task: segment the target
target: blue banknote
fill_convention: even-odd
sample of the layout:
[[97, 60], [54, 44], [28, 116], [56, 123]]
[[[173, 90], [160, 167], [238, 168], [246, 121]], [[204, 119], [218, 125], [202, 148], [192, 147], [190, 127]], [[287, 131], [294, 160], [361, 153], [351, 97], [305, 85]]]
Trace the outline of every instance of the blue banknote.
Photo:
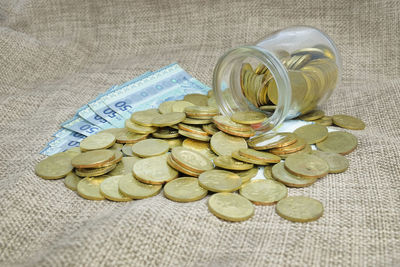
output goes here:
[[107, 129], [115, 127], [114, 126], [106, 120], [100, 116], [95, 113], [88, 105], [86, 105], [82, 107], [77, 111], [77, 115], [91, 123], [103, 129]]
[[78, 142], [69, 142], [71, 143], [66, 143], [59, 147], [57, 146], [51, 146], [47, 145], [44, 149], [40, 151], [40, 154], [50, 156], [60, 152], [63, 152], [69, 149], [74, 147], [78, 147], [80, 143]]
[[81, 134], [87, 136], [89, 136], [98, 132], [101, 131], [101, 127], [96, 126], [89, 122], [77, 116], [74, 116], [73, 118], [61, 124], [62, 127]]

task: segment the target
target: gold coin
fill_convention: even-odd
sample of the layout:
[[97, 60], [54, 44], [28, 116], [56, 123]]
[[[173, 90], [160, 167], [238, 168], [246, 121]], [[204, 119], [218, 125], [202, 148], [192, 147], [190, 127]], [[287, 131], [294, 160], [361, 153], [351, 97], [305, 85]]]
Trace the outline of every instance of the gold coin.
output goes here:
[[329, 167], [328, 163], [324, 160], [314, 155], [308, 154], [301, 154], [299, 155], [293, 155], [288, 157], [285, 161], [285, 168], [291, 173], [301, 177], [308, 178], [319, 178], [323, 177], [327, 175], [329, 171]]
[[225, 128], [235, 131], [252, 131], [253, 129], [248, 125], [246, 125], [232, 121], [229, 117], [221, 115], [217, 115], [219, 116], [214, 116], [213, 119], [214, 122], [217, 126], [220, 125]]
[[148, 134], [157, 131], [157, 127], [147, 126], [143, 126], [133, 122], [131, 120], [127, 119], [125, 122], [125, 127], [129, 132], [141, 134]]
[[175, 138], [179, 136], [179, 135], [178, 131], [172, 128], [168, 127], [163, 127], [165, 128], [161, 128], [156, 132], [152, 133], [153, 136], [157, 138], [168, 139]]
[[177, 138], [173, 139], [168, 139], [164, 140], [168, 143], [169, 147], [169, 150], [173, 148], [173, 147], [182, 146], [183, 141], [181, 140], [183, 139]]
[[132, 200], [132, 199], [120, 193], [119, 188], [119, 182], [123, 175], [120, 175], [116, 176], [112, 176], [104, 180], [100, 185], [100, 192], [106, 199], [114, 201], [123, 202]]
[[310, 154], [310, 153], [312, 150], [311, 145], [307, 144], [306, 145], [303, 149], [302, 149], [292, 153], [280, 154], [281, 159], [285, 159], [289, 156], [291, 155], [304, 154]]
[[169, 154], [167, 158], [167, 162], [169, 166], [170, 166], [174, 169], [182, 173], [190, 176], [197, 177], [199, 176], [199, 173], [195, 172], [192, 171], [180, 165], [172, 158], [171, 154]]
[[140, 141], [132, 146], [132, 152], [136, 155], [142, 157], [150, 157], [160, 155], [166, 153], [169, 149], [169, 145], [166, 141], [158, 139], [148, 139]]
[[257, 151], [253, 149], [240, 149], [239, 152], [240, 155], [244, 157], [251, 158], [257, 160], [263, 161], [267, 163], [278, 163], [282, 160], [281, 159], [279, 156], [266, 152], [261, 151]]
[[171, 181], [167, 183], [164, 187], [164, 195], [169, 199], [178, 202], [191, 202], [199, 200], [205, 197], [208, 191], [201, 187], [198, 182], [198, 178], [188, 177], [181, 177], [183, 178], [178, 178]]
[[351, 152], [357, 147], [357, 143], [358, 143], [357, 139], [353, 134], [345, 132], [339, 131], [335, 131], [337, 132], [332, 132], [328, 133], [328, 137], [323, 141], [319, 143], [316, 144], [316, 145], [318, 149], [323, 151], [337, 153], [343, 155], [349, 154]]
[[160, 115], [158, 109], [150, 109], [148, 110], [140, 111], [132, 113], [130, 120], [132, 120], [131, 121], [143, 126], [152, 126], [152, 121], [156, 116]]
[[162, 103], [161, 103], [158, 108], [159, 112], [162, 114], [170, 113], [173, 112], [172, 109], [173, 105], [177, 102], [175, 101], [166, 101]]
[[77, 189], [77, 185], [81, 179], [81, 178], [74, 173], [72, 172], [70, 172], [66, 177], [64, 181], [65, 186], [70, 189], [74, 191], [78, 190]]
[[115, 143], [114, 145], [109, 148], [109, 150], [112, 150], [117, 151], [117, 150], [121, 152], [124, 145], [125, 144]]
[[132, 199], [142, 199], [154, 196], [158, 194], [161, 190], [162, 189], [162, 185], [154, 185], [143, 183], [142, 183], [133, 177], [132, 173], [130, 173], [122, 176], [119, 181], [119, 191], [124, 195]]
[[208, 201], [208, 207], [211, 213], [212, 213], [217, 217], [224, 220], [236, 222], [237, 221], [244, 221], [248, 219], [254, 215], [254, 207], [250, 201], [243, 197], [237, 194], [229, 193], [218, 193], [211, 196]]
[[215, 192], [232, 192], [238, 190], [242, 184], [242, 180], [240, 176], [232, 172], [227, 171], [223, 170], [211, 170], [204, 172], [199, 176], [198, 180], [200, 186], [210, 191]]
[[211, 119], [199, 119], [189, 118], [187, 117], [181, 122], [185, 124], [197, 125], [201, 125], [208, 124], [212, 122]]
[[296, 142], [297, 140], [297, 136], [292, 133], [265, 133], [250, 139], [248, 142], [249, 146], [256, 150], [262, 150], [281, 147], [287, 146], [292, 144]]
[[341, 155], [336, 153], [315, 150], [310, 153], [323, 159], [328, 163], [329, 167], [329, 173], [338, 173], [343, 172], [347, 170], [349, 166], [349, 163], [348, 159]]
[[179, 129], [196, 134], [201, 135], [208, 136], [208, 133], [204, 131], [201, 127], [198, 126], [188, 125], [181, 123], [179, 124], [178, 125]]
[[112, 134], [116, 137], [120, 132], [124, 130], [123, 128], [108, 128], [110, 129], [106, 129], [99, 132], [100, 133], [108, 133]]
[[205, 156], [198, 152], [194, 150], [183, 147], [176, 147], [171, 150], [171, 155], [174, 161], [185, 168], [190, 170], [191, 171], [199, 173], [209, 170], [213, 169], [215, 167], [214, 166], [210, 159], [206, 158]]
[[232, 136], [224, 133], [225, 132], [218, 132], [211, 137], [211, 141], [210, 142], [211, 148], [217, 155], [222, 156], [224, 155], [231, 156], [232, 152], [236, 151], [243, 148], [247, 148], [247, 143], [245, 139], [241, 137]]
[[182, 142], [182, 146], [196, 151], [200, 153], [206, 157], [207, 158], [212, 160], [218, 156], [213, 152], [212, 151], [210, 147], [210, 144], [207, 142], [196, 140], [189, 138], [187, 138]]
[[124, 157], [122, 160], [122, 161], [124, 168], [124, 174], [130, 174], [132, 173], [134, 164], [140, 160], [141, 158], [134, 156], [132, 157]]
[[232, 170], [248, 170], [253, 168], [253, 164], [240, 161], [236, 160], [229, 156], [218, 156], [218, 157], [214, 159], [214, 164], [218, 167], [225, 169]]
[[87, 137], [80, 142], [80, 147], [82, 151], [96, 150], [101, 149], [105, 149], [110, 147], [113, 146], [116, 141], [116, 139], [114, 135], [109, 133], [99, 133]]
[[307, 197], [301, 196], [293, 196], [282, 199], [278, 202], [276, 206], [276, 211], [278, 215], [285, 219], [295, 222], [307, 222], [314, 221], [320, 218], [323, 214], [324, 209], [322, 203], [315, 199]]
[[140, 181], [144, 183], [153, 184], [162, 184], [178, 177], [178, 172], [172, 168], [167, 164], [167, 154], [158, 156], [152, 157], [142, 159], [136, 162], [133, 167], [133, 172], [136, 178]]
[[218, 108], [218, 105], [216, 101], [215, 97], [210, 97], [208, 100], [208, 106], [212, 106], [213, 107]]
[[306, 187], [311, 185], [317, 181], [317, 178], [303, 178], [299, 176], [293, 174], [287, 171], [285, 167], [283, 162], [276, 164], [272, 167], [271, 172], [271, 174], [272, 178], [290, 187]]
[[178, 112], [183, 113], [186, 107], [190, 106], [194, 106], [195, 105], [190, 102], [186, 101], [176, 101], [172, 107], [172, 111], [174, 112]]
[[104, 167], [113, 165], [121, 161], [123, 157], [123, 155], [121, 151], [117, 150], [110, 150], [112, 151], [116, 154], [115, 155], [114, 159], [111, 160], [101, 165], [101, 167]]
[[276, 83], [274, 79], [271, 79], [268, 84], [268, 90], [267, 92], [269, 100], [275, 105], [279, 104], [278, 103], [278, 89]]
[[259, 180], [254, 180], [242, 186], [239, 192], [242, 196], [246, 198], [252, 202], [256, 205], [272, 205], [279, 201], [287, 196], [288, 191], [285, 185], [282, 184], [273, 180], [257, 179]]
[[104, 150], [95, 150], [82, 153], [78, 155], [71, 160], [72, 166], [76, 167], [77, 168], [97, 168], [114, 159], [115, 157], [115, 152], [111, 150], [106, 150], [102, 149]]
[[325, 126], [331, 126], [333, 123], [332, 117], [328, 116], [325, 116], [321, 118], [314, 121], [317, 125], [318, 124]]
[[133, 144], [124, 144], [122, 148], [122, 151], [124, 155], [129, 156], [133, 156], [132, 148]]
[[264, 177], [267, 179], [275, 179], [272, 176], [272, 167], [276, 165], [276, 164], [272, 166], [272, 165], [265, 166], [263, 172]]
[[[217, 108], [215, 107], [210, 106], [206, 105], [208, 106], [189, 106], [184, 109], [184, 111], [187, 115], [202, 116], [200, 115], [209, 116], [214, 116], [218, 114], [219, 112]], [[207, 100], [208, 102], [208, 99]]]
[[263, 122], [268, 117], [263, 113], [255, 111], [242, 111], [240, 112], [236, 112], [231, 116], [231, 120], [237, 123], [246, 124], [255, 124]]
[[262, 160], [254, 159], [255, 158], [250, 158], [240, 155], [239, 151], [235, 151], [231, 153], [232, 158], [239, 160], [240, 161], [241, 161], [257, 165], [268, 165], [268, 163]]
[[260, 106], [259, 108], [264, 111], [272, 111], [276, 110], [276, 106], [274, 105], [263, 105], [265, 106]]
[[81, 149], [79, 148], [81, 147], [75, 147], [71, 148], [64, 152], [64, 153], [69, 155], [70, 159], [71, 159], [78, 155], [82, 153]]
[[274, 154], [277, 155], [281, 155], [285, 154], [292, 153], [299, 151], [305, 148], [307, 144], [306, 145], [306, 141], [303, 138], [297, 137], [297, 141], [294, 143], [290, 145], [282, 147], [276, 148], [271, 149], [269, 152]]
[[121, 161], [117, 163], [115, 168], [109, 172], [106, 174], [110, 176], [115, 176], [124, 174], [125, 173], [124, 169], [124, 165], [122, 161]]
[[253, 129], [249, 131], [236, 131], [225, 127], [219, 124], [217, 124], [216, 127], [220, 130], [230, 135], [238, 136], [240, 137], [244, 137], [246, 138], [251, 137], [255, 135], [255, 131]]
[[100, 193], [100, 185], [106, 178], [105, 176], [102, 176], [98, 177], [87, 177], [80, 180], [77, 186], [77, 191], [80, 196], [86, 199], [93, 200], [105, 200], [104, 196]]
[[183, 100], [191, 103], [197, 106], [207, 106], [208, 96], [201, 94], [189, 94], [185, 95]]
[[243, 185], [249, 181], [250, 181], [251, 178], [255, 177], [258, 173], [258, 167], [255, 167], [248, 170], [240, 171], [234, 171], [235, 174], [239, 175], [242, 179], [242, 185]]
[[321, 110], [314, 110], [312, 111], [307, 113], [303, 115], [299, 116], [299, 119], [307, 121], [313, 121], [321, 118], [325, 116], [325, 113]]
[[205, 141], [206, 142], [210, 140], [210, 137], [207, 135], [202, 135], [191, 132], [190, 132], [183, 130], [180, 129], [178, 132], [180, 135], [193, 139], [201, 141]]
[[202, 124], [202, 129], [210, 135], [213, 135], [219, 131], [219, 130], [214, 123], [209, 124], [203, 125]]
[[207, 94], [208, 99], [209, 98], [213, 96], [214, 95], [213, 90], [209, 90]]
[[153, 126], [164, 127], [174, 125], [179, 123], [183, 121], [186, 117], [185, 113], [183, 112], [170, 112], [172, 113], [162, 114], [157, 116], [152, 120], [152, 124]]
[[122, 131], [117, 134], [116, 139], [117, 143], [124, 143], [122, 144], [131, 143], [135, 143], [146, 138], [149, 135], [147, 134], [141, 134], [129, 132], [125, 127]]
[[47, 179], [57, 179], [62, 178], [72, 171], [73, 167], [71, 164], [71, 159], [69, 154], [62, 152], [48, 157], [36, 164], [35, 169], [35, 173], [42, 178]]
[[361, 130], [365, 129], [365, 123], [361, 120], [352, 116], [344, 115], [334, 115], [332, 118], [334, 124], [343, 128], [354, 130]]
[[114, 164], [109, 166], [97, 168], [76, 168], [75, 170], [75, 174], [81, 177], [94, 177], [103, 175], [115, 169], [116, 165], [117, 164]]
[[328, 134], [328, 131], [326, 127], [322, 125], [316, 124], [309, 124], [311, 125], [307, 125], [297, 128], [294, 132], [298, 137], [303, 138], [306, 142], [308, 144], [314, 144], [318, 142], [320, 142], [327, 138]]

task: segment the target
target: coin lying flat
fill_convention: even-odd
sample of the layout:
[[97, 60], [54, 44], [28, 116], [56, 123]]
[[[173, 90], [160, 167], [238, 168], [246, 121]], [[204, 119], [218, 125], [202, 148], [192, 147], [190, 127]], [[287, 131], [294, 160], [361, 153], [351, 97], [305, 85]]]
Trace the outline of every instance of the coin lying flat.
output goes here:
[[305, 178], [298, 176], [295, 175], [287, 171], [285, 167], [283, 162], [282, 162], [273, 166], [271, 170], [271, 174], [272, 178], [290, 187], [306, 187], [311, 185], [317, 181], [317, 178]]
[[248, 125], [246, 125], [232, 121], [229, 117], [221, 115], [217, 115], [219, 116], [214, 116], [213, 119], [214, 122], [217, 126], [220, 125], [225, 128], [230, 129], [234, 131], [249, 131], [254, 130]]
[[112, 176], [104, 180], [100, 185], [100, 193], [107, 199], [120, 202], [128, 201], [132, 200], [132, 199], [120, 193], [119, 188], [119, 182], [123, 175], [120, 175], [116, 176]]
[[282, 184], [273, 180], [268, 180], [260, 179], [258, 180], [254, 180], [242, 186], [239, 192], [242, 196], [248, 199], [257, 205], [271, 205], [286, 197], [288, 191], [285, 185]]
[[240, 161], [236, 160], [229, 156], [218, 156], [218, 157], [214, 159], [214, 164], [218, 167], [225, 169], [232, 170], [248, 170], [253, 168], [253, 164]]
[[214, 168], [213, 164], [210, 160], [200, 153], [194, 150], [183, 147], [176, 147], [171, 150], [171, 155], [175, 162], [187, 169], [188, 169], [194, 172], [200, 173]]
[[211, 170], [204, 172], [199, 176], [198, 180], [200, 186], [210, 191], [215, 192], [231, 192], [235, 191], [239, 189], [242, 183], [240, 176], [232, 172], [227, 171], [223, 170]]
[[133, 122], [131, 120], [127, 119], [125, 122], [125, 128], [129, 131], [133, 133], [144, 134], [149, 134], [154, 132], [157, 131], [157, 127], [147, 126], [143, 126]]
[[288, 146], [296, 142], [297, 140], [297, 136], [292, 133], [266, 133], [250, 139], [248, 142], [249, 146], [256, 150], [262, 150]]
[[294, 155], [290, 156], [286, 159], [284, 164], [286, 169], [291, 173], [304, 178], [319, 178], [323, 177], [327, 175], [329, 171], [329, 167], [328, 163], [324, 160], [314, 155], [308, 154], [300, 154], [298, 155]]
[[324, 209], [322, 203], [315, 199], [307, 197], [301, 196], [293, 196], [282, 199], [278, 202], [276, 206], [276, 211], [278, 215], [285, 219], [295, 222], [307, 222], [314, 221], [320, 218], [323, 214]]
[[219, 218], [224, 220], [231, 221], [243, 221], [248, 219], [253, 216], [254, 212], [254, 207], [250, 201], [243, 197], [237, 194], [231, 193], [218, 193], [211, 196], [208, 201], [208, 207], [211, 213], [212, 213]]
[[133, 167], [133, 172], [136, 178], [140, 181], [144, 183], [153, 184], [162, 184], [178, 177], [178, 172], [167, 164], [167, 157], [164, 153], [164, 155], [146, 158], [140, 160], [135, 163]]
[[123, 153], [121, 151], [117, 150], [110, 150], [113, 151], [115, 155], [113, 159], [103, 164], [102, 163], [102, 167], [104, 167], [114, 165], [122, 160], [123, 156]]
[[251, 180], [251, 178], [255, 177], [257, 175], [258, 171], [258, 167], [255, 167], [248, 170], [240, 171], [232, 171], [236, 174], [239, 175], [242, 179], [242, 186], [246, 183]]
[[190, 202], [199, 200], [205, 197], [208, 191], [200, 186], [197, 178], [189, 177], [181, 177], [183, 178], [178, 178], [171, 181], [167, 183], [164, 187], [164, 194], [168, 199], [179, 202]]
[[83, 153], [82, 152], [80, 148], [81, 147], [75, 147], [71, 148], [64, 152], [64, 153], [68, 154], [71, 159], [78, 155], [79, 154]]
[[153, 136], [157, 138], [168, 139], [175, 138], [179, 136], [179, 134], [177, 130], [169, 127], [165, 127], [157, 130], [156, 132], [152, 133]]
[[245, 157], [250, 158], [257, 160], [263, 161], [267, 163], [279, 163], [281, 160], [282, 159], [278, 156], [267, 152], [259, 151], [252, 149], [240, 149], [239, 152], [240, 155]]
[[326, 114], [321, 110], [314, 110], [306, 114], [300, 116], [299, 118], [302, 120], [309, 121], [313, 121], [321, 118]]
[[297, 128], [294, 132], [298, 137], [303, 138], [306, 142], [308, 144], [314, 144], [318, 142], [320, 142], [326, 139], [328, 135], [328, 131], [326, 127], [322, 125], [318, 124], [309, 124], [311, 125], [307, 125]]
[[80, 142], [80, 147], [82, 151], [96, 150], [99, 149], [105, 149], [110, 147], [113, 146], [116, 141], [116, 139], [114, 135], [109, 133], [99, 133], [87, 137]]
[[109, 172], [106, 174], [110, 176], [115, 176], [124, 174], [125, 173], [124, 166], [123, 162], [121, 161], [117, 163], [115, 168]]
[[235, 159], [240, 161], [257, 165], [268, 165], [268, 163], [262, 160], [260, 160], [252, 158], [245, 157], [241, 155], [240, 155], [239, 151], [234, 151], [233, 153], [232, 151], [231, 157]]
[[361, 130], [365, 129], [365, 123], [361, 120], [352, 116], [346, 115], [334, 115], [332, 118], [334, 124], [343, 128], [354, 130]]
[[187, 117], [181, 122], [185, 124], [197, 125], [201, 125], [208, 124], [212, 122], [211, 119], [199, 119], [189, 118]]
[[173, 105], [177, 102], [175, 101], [166, 101], [162, 103], [161, 103], [158, 108], [159, 112], [162, 114], [170, 113], [173, 112], [172, 109]]
[[194, 104], [190, 102], [186, 101], [176, 101], [172, 107], [172, 111], [175, 112], [184, 112], [185, 108], [189, 106], [194, 106]]
[[196, 140], [189, 138], [187, 138], [182, 142], [182, 146], [196, 151], [200, 153], [206, 157], [207, 158], [212, 160], [218, 156], [213, 152], [212, 151], [210, 147], [210, 144], [207, 142]]
[[[161, 114], [155, 117], [154, 118], [152, 121], [152, 125], [155, 126], [160, 127], [164, 127], [174, 125], [179, 123], [183, 121], [186, 117], [185, 113], [183, 112], [170, 112], [172, 113]], [[173, 109], [175, 106], [174, 104]]]
[[[194, 105], [196, 106], [189, 106], [185, 108], [185, 112], [189, 117], [192, 116], [198, 116], [200, 117], [205, 116], [209, 116], [211, 117], [217, 115], [219, 112], [217, 108], [210, 106], [200, 106]], [[207, 100], [208, 102], [208, 99]]]
[[210, 124], [207, 124], [202, 126], [202, 129], [210, 135], [214, 135], [215, 133], [219, 132], [219, 130], [214, 123]]
[[125, 157], [122, 159], [122, 163], [124, 168], [124, 174], [131, 174], [133, 169], [134, 164], [142, 158], [140, 158], [135, 156], [133, 157]]
[[104, 150], [95, 150], [82, 153], [78, 155], [71, 160], [72, 166], [76, 167], [77, 168], [97, 168], [114, 159], [115, 157], [115, 152], [111, 150], [106, 150], [102, 149]]
[[100, 193], [100, 184], [107, 178], [103, 176], [99, 176], [101, 177], [94, 177], [96, 178], [91, 177], [87, 177], [79, 181], [78, 185], [77, 186], [77, 191], [80, 196], [86, 199], [93, 200], [105, 200], [104, 196]]
[[132, 152], [136, 155], [142, 157], [150, 157], [160, 155], [166, 153], [169, 149], [169, 145], [166, 141], [158, 139], [148, 139], [140, 141], [132, 146]]
[[288, 156], [300, 154], [311, 154], [309, 153], [313, 150], [312, 149], [311, 145], [307, 144], [306, 145], [303, 149], [302, 149], [295, 152], [284, 154], [280, 154], [281, 159], [286, 159]]
[[254, 136], [256, 132], [254, 131], [256, 130], [243, 131], [238, 131], [227, 128], [220, 124], [218, 124], [216, 125], [217, 129], [218, 129], [230, 135], [238, 136], [240, 137], [244, 137], [246, 138]]
[[184, 100], [193, 104], [197, 106], [207, 106], [208, 96], [200, 94], [188, 94], [184, 96]]
[[124, 145], [125, 144], [115, 143], [114, 145], [109, 148], [108, 149], [116, 151], [120, 151], [121, 152]]
[[70, 189], [74, 191], [78, 190], [77, 189], [77, 185], [81, 179], [81, 178], [72, 172], [70, 172], [66, 177], [64, 181], [65, 186]]
[[124, 128], [108, 128], [110, 129], [106, 129], [99, 132], [100, 133], [108, 133], [112, 134], [116, 137], [121, 131], [124, 131]]
[[160, 115], [158, 109], [150, 109], [148, 110], [140, 111], [132, 113], [130, 120], [132, 120], [131, 121], [143, 126], [152, 126], [152, 121], [156, 116]]
[[172, 158], [171, 154], [169, 154], [167, 158], [167, 162], [169, 166], [170, 166], [174, 169], [184, 174], [194, 177], [198, 177], [200, 173], [196, 172], [194, 172], [180, 165]]
[[231, 116], [231, 120], [238, 123], [245, 124], [255, 124], [263, 122], [267, 117], [264, 113], [259, 112], [255, 111], [244, 111], [240, 112], [236, 112]]
[[328, 116], [325, 116], [321, 118], [314, 121], [317, 125], [318, 124], [325, 126], [331, 126], [333, 123], [332, 117]]
[[343, 155], [349, 154], [351, 152], [357, 147], [358, 142], [356, 137], [350, 133], [346, 132], [338, 131], [334, 132], [332, 132], [328, 133], [328, 137], [323, 141], [316, 144], [316, 145], [318, 149], [323, 151], [337, 153]]
[[117, 164], [113, 164], [113, 165], [97, 168], [76, 168], [75, 170], [75, 174], [81, 177], [95, 177], [103, 175], [115, 169], [116, 165]]
[[148, 134], [143, 134], [133, 133], [128, 130], [129, 129], [124, 128], [123, 131], [119, 132], [116, 137], [116, 142], [125, 144], [128, 143], [135, 143], [146, 138]]
[[178, 125], [179, 129], [196, 134], [201, 135], [208, 136], [208, 133], [204, 131], [201, 127], [198, 126], [188, 125], [181, 123]]
[[165, 141], [169, 144], [169, 148], [172, 149], [173, 147], [182, 146], [183, 142], [184, 141], [180, 138], [174, 138], [172, 139], [166, 139]]
[[220, 131], [212, 136], [210, 141], [211, 149], [218, 155], [222, 156], [224, 155], [231, 156], [232, 152], [236, 151], [243, 148], [247, 148], [247, 143], [245, 139], [241, 137], [239, 137], [231, 136]]
[[71, 164], [71, 159], [69, 154], [61, 152], [54, 155], [48, 157], [38, 163], [35, 167], [35, 173], [39, 176], [45, 179], [58, 179], [64, 177], [72, 171], [73, 167]]
[[338, 173], [343, 172], [347, 170], [349, 166], [349, 162], [348, 159], [341, 155], [336, 153], [327, 152], [315, 150], [310, 153], [323, 159], [328, 163], [329, 167], [329, 173]]
[[119, 181], [119, 189], [121, 193], [132, 199], [142, 199], [154, 196], [158, 194], [161, 190], [162, 189], [162, 185], [154, 185], [142, 183], [136, 179], [132, 176], [132, 173], [130, 173], [122, 176]]
[[297, 137], [297, 141], [294, 143], [290, 145], [282, 147], [274, 148], [269, 151], [269, 152], [280, 156], [280, 155], [292, 153], [299, 151], [305, 148], [307, 144], [306, 145], [306, 141], [303, 138]]
[[208, 135], [202, 135], [191, 132], [190, 132], [183, 130], [179, 129], [181, 130], [178, 131], [180, 135], [196, 140], [207, 142], [211, 139], [210, 138]]

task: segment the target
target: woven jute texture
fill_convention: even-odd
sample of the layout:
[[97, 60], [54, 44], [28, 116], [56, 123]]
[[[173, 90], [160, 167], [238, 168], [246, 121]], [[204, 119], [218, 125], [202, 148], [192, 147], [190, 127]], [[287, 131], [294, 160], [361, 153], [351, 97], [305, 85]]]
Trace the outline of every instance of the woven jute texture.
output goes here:
[[[170, 0], [162, 1], [140, 0], [133, 1], [107, 0], [1, 0], [0, 5], [0, 143], [1, 149], [0, 172], [0, 265], [73, 266], [283, 266], [399, 266], [400, 262], [400, 190], [399, 186], [400, 176], [400, 5], [398, 1], [348, 1], [344, 0], [290, 1], [193, 1]], [[230, 223], [218, 219], [207, 210], [207, 198], [194, 203], [182, 204], [169, 201], [160, 194], [153, 198], [125, 203], [86, 201], [64, 186], [62, 180], [47, 181], [35, 176], [33, 170], [36, 163], [43, 158], [39, 153], [62, 122], [72, 117], [77, 109], [114, 84], [121, 84], [144, 72], [177, 62], [191, 74], [206, 84], [211, 85], [213, 69], [218, 58], [230, 48], [250, 44], [276, 30], [293, 25], [309, 25], [321, 29], [334, 39], [343, 57], [342, 83], [323, 108], [328, 114], [344, 113], [362, 118], [367, 124], [365, 131], [352, 131], [359, 139], [359, 148], [348, 156], [351, 163], [347, 172], [323, 178], [311, 187], [303, 189], [289, 189], [289, 195], [304, 195], [316, 198], [324, 204], [325, 214], [318, 221], [306, 224], [289, 222], [276, 215], [273, 206], [257, 206], [254, 218], [241, 223]]]

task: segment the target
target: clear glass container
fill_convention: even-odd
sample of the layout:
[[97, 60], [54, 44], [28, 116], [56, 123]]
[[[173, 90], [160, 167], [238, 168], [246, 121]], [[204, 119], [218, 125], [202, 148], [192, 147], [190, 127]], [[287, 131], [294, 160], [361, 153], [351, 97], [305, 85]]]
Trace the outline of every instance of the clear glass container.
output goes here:
[[303, 26], [298, 26], [277, 31], [256, 42], [254, 46], [244, 46], [232, 49], [223, 55], [219, 60], [214, 70], [213, 83], [213, 90], [216, 102], [222, 114], [229, 116], [236, 112], [254, 110], [264, 112], [268, 118], [263, 122], [251, 126], [256, 130], [265, 132], [273, 129], [286, 119], [290, 119], [309, 112], [327, 100], [338, 85], [341, 77], [341, 61], [339, 53], [334, 43], [326, 34], [315, 28]]

